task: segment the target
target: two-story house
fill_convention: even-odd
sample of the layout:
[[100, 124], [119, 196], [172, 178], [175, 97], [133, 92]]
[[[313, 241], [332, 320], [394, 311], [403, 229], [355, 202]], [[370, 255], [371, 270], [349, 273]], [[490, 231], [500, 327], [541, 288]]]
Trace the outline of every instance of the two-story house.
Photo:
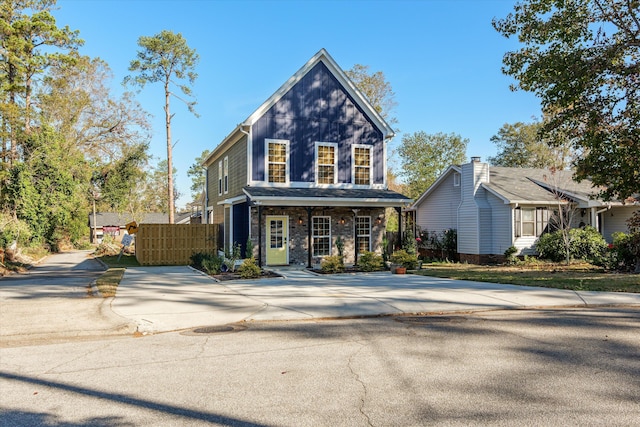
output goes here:
[[206, 201], [208, 221], [220, 225], [219, 245], [221, 250], [240, 244], [244, 256], [247, 240], [251, 240], [259, 265], [313, 265], [326, 255], [336, 255], [338, 238], [344, 245], [345, 262], [354, 263], [363, 251], [381, 252], [386, 220], [385, 209], [393, 206], [398, 213], [412, 201], [401, 194], [388, 190], [386, 182], [387, 141], [394, 136], [393, 130], [370, 104], [326, 51], [322, 49], [288, 80], [250, 116], [234, 128], [203, 162], [207, 172], [207, 188]]

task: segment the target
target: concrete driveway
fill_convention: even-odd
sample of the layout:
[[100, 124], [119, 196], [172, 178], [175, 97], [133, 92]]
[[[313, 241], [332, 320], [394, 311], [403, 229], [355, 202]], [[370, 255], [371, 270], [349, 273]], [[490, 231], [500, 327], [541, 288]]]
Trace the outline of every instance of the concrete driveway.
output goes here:
[[218, 282], [203, 274], [188, 267], [138, 267], [127, 269], [111, 307], [114, 313], [135, 323], [139, 332], [154, 333], [206, 326], [213, 326], [246, 321], [303, 320], [388, 315], [394, 314], [456, 312], [543, 307], [581, 307], [601, 305], [640, 305], [640, 294], [588, 292], [461, 281], [414, 275], [393, 275], [388, 272], [324, 275], [317, 275], [305, 270], [291, 269], [274, 269], [284, 277], [275, 278]]

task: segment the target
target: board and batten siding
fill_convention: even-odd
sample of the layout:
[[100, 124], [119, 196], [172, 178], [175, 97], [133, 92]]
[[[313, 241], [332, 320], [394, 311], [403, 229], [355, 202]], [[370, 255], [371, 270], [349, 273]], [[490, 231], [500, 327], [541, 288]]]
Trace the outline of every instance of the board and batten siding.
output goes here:
[[458, 229], [458, 208], [460, 204], [461, 197], [460, 192], [460, 186], [454, 186], [454, 174], [452, 171], [428, 196], [417, 208], [417, 217], [416, 221], [421, 230], [440, 233], [446, 229]]
[[285, 94], [261, 117], [252, 125], [252, 181], [265, 181], [265, 139], [289, 140], [289, 182], [315, 182], [315, 142], [338, 143], [338, 183], [352, 183], [352, 157], [351, 145], [356, 144], [372, 145], [372, 154], [371, 165], [373, 169], [372, 179], [374, 184], [384, 184], [384, 143], [382, 133], [321, 61]]

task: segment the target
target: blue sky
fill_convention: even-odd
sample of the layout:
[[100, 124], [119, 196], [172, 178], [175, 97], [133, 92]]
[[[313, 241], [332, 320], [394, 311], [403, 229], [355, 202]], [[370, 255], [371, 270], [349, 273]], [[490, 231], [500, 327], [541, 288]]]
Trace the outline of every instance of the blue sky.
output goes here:
[[[456, 133], [470, 140], [466, 156], [478, 155], [485, 159], [497, 152], [490, 140], [504, 123], [529, 122], [540, 115], [540, 102], [530, 93], [510, 91], [511, 78], [500, 73], [504, 52], [519, 48], [517, 41], [505, 39], [492, 28], [491, 19], [502, 18], [512, 11], [515, 0], [452, 0], [376, 1], [354, 0], [305, 1], [283, 0], [268, 1], [182, 0], [58, 0], [58, 9], [54, 12], [58, 25], [78, 30], [85, 41], [80, 53], [105, 60], [114, 72], [113, 89], [117, 93], [138, 48], [137, 41], [140, 36], [152, 36], [165, 29], [181, 33], [201, 58], [196, 70], [199, 76], [194, 87], [200, 118], [193, 117], [176, 99], [172, 104], [173, 119], [174, 165], [178, 171], [175, 183], [182, 194], [176, 205], [183, 206], [191, 200], [190, 181], [187, 171], [204, 149], [212, 149], [230, 132], [256, 109], [319, 50], [324, 47], [345, 71], [357, 64], [369, 65], [371, 71], [382, 71], [395, 92], [397, 125], [400, 131], [390, 144], [391, 150], [399, 144], [403, 135], [419, 131]], [[159, 83], [147, 86], [137, 95], [142, 107], [153, 115], [151, 151], [158, 159], [166, 158], [162, 87]]]

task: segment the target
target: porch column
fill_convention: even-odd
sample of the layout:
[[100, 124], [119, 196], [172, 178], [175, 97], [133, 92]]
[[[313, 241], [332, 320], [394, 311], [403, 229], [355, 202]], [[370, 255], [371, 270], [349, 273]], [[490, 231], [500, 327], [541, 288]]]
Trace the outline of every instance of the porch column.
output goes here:
[[402, 233], [403, 235], [402, 228], [402, 208], [400, 207], [395, 207], [395, 209], [398, 214], [398, 232], [397, 243], [397, 247], [401, 248], [402, 246]]
[[258, 265], [261, 269], [262, 267], [262, 206], [258, 204]]
[[307, 268], [311, 269], [312, 267], [312, 250], [313, 252], [312, 243], [312, 215], [313, 209], [312, 207], [308, 207], [306, 208], [307, 214], [308, 239], [308, 263]]

